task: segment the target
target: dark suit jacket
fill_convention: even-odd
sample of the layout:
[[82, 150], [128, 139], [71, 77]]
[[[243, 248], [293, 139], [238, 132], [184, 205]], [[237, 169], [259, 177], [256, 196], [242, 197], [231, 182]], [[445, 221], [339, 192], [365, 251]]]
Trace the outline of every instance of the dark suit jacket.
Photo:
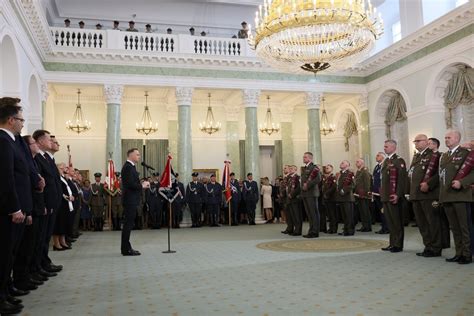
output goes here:
[[20, 144], [15, 142], [5, 131], [0, 130], [0, 175], [1, 179], [0, 184], [0, 215], [5, 216], [21, 210], [27, 214], [31, 214], [33, 205], [32, 196], [32, 190], [30, 176], [30, 170], [24, 153]]
[[189, 203], [203, 203], [205, 199], [205, 189], [203, 184], [199, 182], [195, 184], [194, 182], [190, 182], [187, 187], [186, 190], [186, 202]]
[[[44, 204], [49, 213], [53, 209], [57, 209], [61, 202], [62, 196], [62, 192], [61, 185], [57, 183], [58, 178], [56, 181], [56, 174], [52, 168], [52, 166], [44, 156], [38, 153], [34, 158], [34, 159], [38, 167], [39, 172], [45, 180], [45, 187], [43, 192], [44, 200]], [[47, 153], [44, 154], [47, 155]]]
[[121, 171], [122, 179], [122, 186], [123, 190], [122, 199], [122, 204], [129, 206], [139, 206], [142, 192], [142, 186], [140, 182], [139, 175], [135, 167], [131, 163], [127, 161], [124, 165]]

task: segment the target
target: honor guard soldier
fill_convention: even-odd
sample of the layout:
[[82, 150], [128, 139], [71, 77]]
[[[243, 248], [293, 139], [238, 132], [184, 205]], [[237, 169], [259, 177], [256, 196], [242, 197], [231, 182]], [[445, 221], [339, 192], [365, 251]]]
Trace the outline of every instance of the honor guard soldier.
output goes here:
[[353, 192], [354, 184], [354, 174], [349, 170], [350, 162], [344, 159], [340, 164], [340, 170], [341, 170], [337, 179], [336, 196], [336, 201], [340, 206], [344, 224], [343, 232], [338, 234], [345, 236], [350, 236], [354, 235], [354, 214], [353, 210], [354, 198]]
[[129, 21], [129, 28], [125, 30], [128, 32], [138, 32], [138, 29], [135, 28], [135, 22], [133, 21]]
[[236, 179], [235, 178], [235, 173], [233, 172], [231, 173], [230, 174], [230, 186], [232, 197], [230, 202], [231, 206], [232, 226], [238, 226], [239, 221], [238, 217], [239, 211], [239, 205], [241, 198], [241, 192], [238, 180]]
[[183, 217], [183, 208], [185, 204], [185, 191], [183, 183], [179, 181], [179, 175], [180, 174], [176, 173], [173, 185], [173, 196], [177, 195], [172, 203], [172, 211], [173, 215], [172, 220], [172, 227], [175, 228], [180, 228], [180, 222], [182, 221]]
[[303, 158], [305, 165], [302, 169], [301, 176], [301, 192], [300, 196], [302, 197], [304, 208], [306, 212], [310, 226], [307, 234], [302, 236], [306, 238], [315, 238], [319, 237], [320, 223], [320, 215], [318, 207], [318, 198], [320, 194], [319, 185], [321, 181], [321, 173], [318, 167], [313, 162], [313, 154], [310, 152], [305, 152]]
[[259, 192], [257, 182], [253, 180], [253, 174], [248, 172], [247, 176], [247, 180], [244, 181], [243, 186], [243, 192], [242, 192], [245, 203], [247, 210], [247, 214], [249, 222], [249, 225], [255, 225], [255, 212], [257, 203], [259, 199]]
[[216, 182], [216, 177], [213, 173], [210, 178], [210, 182], [204, 185], [205, 189], [207, 209], [209, 213], [210, 227], [218, 227], [219, 220], [220, 208], [222, 201], [222, 186]]
[[103, 183], [101, 183], [101, 178], [102, 174], [100, 172], [94, 173], [95, 181], [91, 186], [91, 196], [90, 205], [93, 216], [94, 231], [102, 231], [104, 222], [104, 208], [106, 204], [105, 199], [105, 188]]
[[152, 173], [152, 181], [150, 181], [150, 188], [145, 190], [145, 196], [148, 207], [149, 213], [151, 217], [151, 229], [160, 229], [162, 221], [162, 213], [163, 205], [161, 196], [159, 193], [160, 184], [159, 181], [160, 172]]
[[202, 205], [204, 201], [205, 195], [205, 190], [204, 186], [198, 179], [199, 174], [196, 172], [192, 172], [192, 181], [187, 185], [186, 192], [186, 201], [190, 209], [192, 221], [192, 228], [200, 227], [201, 223], [200, 224], [201, 219]]
[[298, 168], [293, 164], [290, 168], [290, 174], [286, 186], [286, 194], [289, 212], [291, 213], [291, 217], [293, 222], [293, 231], [288, 233], [289, 235], [294, 236], [300, 236], [302, 233], [302, 211], [300, 205], [300, 201], [299, 196], [301, 192], [300, 177], [296, 172]]
[[356, 195], [356, 199], [361, 220], [363, 226], [357, 231], [366, 232], [372, 232], [372, 222], [369, 205], [370, 200], [371, 176], [366, 166], [364, 160], [360, 158], [356, 162], [356, 166], [358, 169], [355, 176], [355, 187], [354, 191]]
[[456, 253], [454, 257], [445, 260], [449, 262], [457, 262], [460, 264], [468, 264], [472, 262], [472, 257], [470, 241], [470, 231], [472, 224], [469, 212], [469, 203], [472, 202], [472, 193], [471, 186], [474, 182], [474, 174], [472, 171], [472, 161], [468, 160], [468, 163], [464, 164], [469, 154], [468, 150], [459, 146], [461, 138], [460, 132], [455, 130], [449, 130], [445, 136], [445, 143], [449, 150], [441, 156], [439, 168], [439, 175], [440, 189], [439, 202], [443, 204], [453, 235]]
[[338, 229], [337, 209], [336, 200], [336, 186], [337, 188], [336, 178], [333, 173], [333, 166], [329, 164], [324, 167], [324, 173], [322, 183], [323, 199], [323, 203], [325, 203], [328, 213], [330, 222], [328, 234], [336, 234]]
[[417, 151], [413, 158], [408, 172], [408, 176], [410, 181], [410, 200], [412, 204], [416, 220], [424, 245], [424, 251], [416, 253], [418, 256], [429, 257], [441, 257], [442, 245], [439, 208], [433, 207], [433, 202], [439, 198], [439, 179], [437, 171], [438, 163], [438, 157], [433, 160], [434, 165], [430, 165], [433, 155], [439, 156], [432, 152], [428, 147], [428, 138], [425, 134], [420, 134], [415, 137], [413, 142]]
[[394, 140], [386, 140], [384, 144], [384, 151], [387, 156], [383, 163], [382, 170], [382, 177], [380, 195], [386, 220], [388, 225], [390, 237], [390, 242], [388, 247], [382, 248], [385, 251], [389, 251], [394, 253], [403, 251], [404, 235], [404, 226], [401, 207], [403, 196], [406, 190], [407, 178], [406, 165], [404, 160], [395, 153], [397, 146], [397, 142]]

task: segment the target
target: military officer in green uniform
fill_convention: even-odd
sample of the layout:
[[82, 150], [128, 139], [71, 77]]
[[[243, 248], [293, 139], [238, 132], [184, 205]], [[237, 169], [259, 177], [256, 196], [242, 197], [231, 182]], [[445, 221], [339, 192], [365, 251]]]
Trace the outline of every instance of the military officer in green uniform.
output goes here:
[[287, 234], [292, 234], [294, 230], [294, 225], [289, 206], [287, 192], [287, 188], [291, 174], [290, 169], [292, 168], [288, 165], [285, 165], [283, 169], [283, 179], [280, 184], [280, 197], [282, 205], [282, 207], [285, 213], [287, 226], [285, 230], [280, 233]]
[[457, 262], [460, 264], [467, 264], [472, 262], [472, 255], [470, 247], [470, 231], [471, 225], [470, 220], [468, 203], [472, 202], [472, 192], [470, 185], [474, 183], [474, 173], [470, 171], [466, 174], [459, 176], [463, 164], [469, 154], [468, 150], [459, 146], [461, 138], [460, 132], [455, 130], [449, 130], [445, 135], [445, 143], [449, 150], [440, 157], [439, 174], [440, 189], [439, 202], [443, 204], [454, 239], [456, 253], [454, 257], [445, 260], [449, 262]]
[[293, 164], [290, 168], [290, 174], [286, 186], [286, 191], [287, 203], [288, 207], [293, 223], [293, 232], [288, 234], [292, 236], [300, 236], [302, 233], [302, 211], [300, 207], [300, 202], [299, 197], [301, 190], [300, 177], [297, 173], [297, 167]]
[[94, 173], [95, 181], [91, 186], [91, 194], [90, 205], [93, 217], [94, 231], [102, 231], [104, 222], [104, 208], [106, 204], [105, 197], [105, 188], [103, 183], [101, 183], [101, 178], [102, 174], [100, 172]]
[[413, 142], [417, 151], [412, 160], [408, 173], [410, 198], [418, 227], [424, 244], [424, 251], [416, 253], [418, 256], [429, 257], [441, 257], [442, 243], [440, 227], [440, 208], [433, 208], [433, 202], [438, 199], [439, 193], [439, 179], [437, 170], [430, 168], [430, 163], [434, 154], [432, 150], [428, 147], [428, 138], [425, 134], [420, 134], [415, 137]]
[[321, 181], [321, 173], [318, 167], [313, 162], [313, 154], [310, 152], [305, 152], [303, 156], [303, 162], [306, 164], [302, 167], [301, 178], [301, 193], [300, 195], [303, 201], [304, 208], [306, 212], [310, 226], [307, 234], [302, 236], [306, 238], [315, 238], [319, 237], [320, 223], [320, 213], [318, 207], [318, 198], [320, 194], [319, 185]]
[[403, 251], [404, 233], [404, 229], [401, 205], [404, 194], [406, 189], [407, 179], [406, 165], [404, 160], [396, 154], [397, 142], [394, 140], [386, 140], [384, 144], [384, 151], [387, 156], [382, 165], [382, 177], [380, 194], [384, 212], [390, 233], [390, 245], [381, 249], [385, 251], [389, 251], [394, 253]]
[[336, 201], [340, 206], [344, 223], [344, 228], [342, 233], [339, 233], [339, 235], [348, 236], [354, 235], [354, 218], [353, 211], [354, 197], [353, 193], [354, 183], [354, 174], [349, 170], [350, 162], [344, 159], [340, 164], [340, 172], [336, 182], [337, 185], [336, 190]]
[[324, 172], [322, 188], [323, 196], [323, 202], [326, 205], [330, 222], [329, 227], [328, 234], [336, 234], [338, 229], [337, 209], [336, 202], [336, 178], [333, 173], [333, 165], [329, 164], [324, 167]]
[[355, 176], [355, 187], [354, 191], [360, 215], [362, 226], [358, 231], [365, 232], [372, 232], [372, 221], [370, 213], [369, 204], [371, 198], [369, 193], [371, 186], [371, 176], [368, 169], [365, 165], [365, 161], [360, 157], [356, 162], [356, 166], [358, 169]]
[[120, 186], [120, 172], [116, 172], [115, 175], [116, 175], [117, 183], [114, 187], [110, 188], [105, 188], [106, 193], [110, 196], [111, 209], [112, 225], [114, 231], [120, 231], [121, 221], [123, 214], [122, 201], [122, 194]]

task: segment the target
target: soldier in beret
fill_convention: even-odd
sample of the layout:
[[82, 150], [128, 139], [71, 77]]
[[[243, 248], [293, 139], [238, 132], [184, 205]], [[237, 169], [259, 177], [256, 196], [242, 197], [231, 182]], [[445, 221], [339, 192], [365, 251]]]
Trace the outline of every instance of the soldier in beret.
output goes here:
[[66, 28], [69, 28], [70, 26], [71, 21], [69, 19], [65, 19], [64, 22]]
[[388, 247], [381, 248], [382, 250], [394, 253], [403, 251], [404, 233], [404, 228], [402, 216], [401, 202], [406, 189], [407, 178], [406, 165], [404, 160], [396, 154], [397, 144], [396, 140], [386, 140], [384, 144], [384, 151], [387, 156], [383, 163], [382, 170], [382, 177], [380, 194], [384, 212], [390, 233], [390, 243]]
[[302, 236], [306, 238], [315, 238], [319, 237], [320, 223], [320, 214], [318, 204], [318, 198], [320, 193], [319, 188], [319, 184], [321, 181], [321, 173], [318, 167], [313, 162], [313, 154], [310, 152], [305, 152], [303, 156], [304, 167], [302, 168], [301, 177], [301, 195], [308, 220], [310, 226], [307, 234]]
[[91, 194], [90, 205], [93, 216], [93, 221], [94, 231], [102, 231], [104, 222], [104, 209], [106, 204], [105, 197], [105, 187], [103, 183], [101, 183], [101, 178], [102, 174], [99, 172], [94, 173], [95, 181], [91, 186]]
[[299, 196], [301, 192], [300, 176], [297, 173], [297, 167], [294, 165], [290, 165], [290, 173], [286, 185], [286, 193], [287, 203], [290, 215], [293, 223], [293, 227], [287, 227], [288, 234], [292, 236], [301, 236], [302, 232], [302, 210], [300, 206], [300, 201]]
[[356, 162], [356, 166], [358, 169], [355, 176], [355, 187], [354, 191], [358, 207], [362, 224], [362, 227], [357, 231], [366, 232], [372, 232], [372, 221], [369, 206], [369, 202], [371, 198], [370, 194], [371, 180], [371, 176], [368, 169], [365, 165], [365, 161], [360, 157]]
[[344, 224], [343, 232], [338, 234], [345, 236], [350, 236], [354, 235], [354, 214], [353, 209], [354, 205], [354, 197], [353, 193], [354, 183], [354, 174], [349, 170], [350, 162], [344, 159], [340, 164], [340, 172], [336, 180], [336, 201], [340, 206]]
[[128, 32], [138, 32], [138, 29], [135, 28], [135, 22], [133, 21], [129, 21], [129, 28], [125, 30]]
[[329, 227], [328, 234], [336, 234], [338, 229], [338, 225], [336, 199], [336, 178], [333, 173], [333, 165], [329, 164], [323, 167], [324, 173], [322, 182], [323, 202], [327, 209], [330, 222]]

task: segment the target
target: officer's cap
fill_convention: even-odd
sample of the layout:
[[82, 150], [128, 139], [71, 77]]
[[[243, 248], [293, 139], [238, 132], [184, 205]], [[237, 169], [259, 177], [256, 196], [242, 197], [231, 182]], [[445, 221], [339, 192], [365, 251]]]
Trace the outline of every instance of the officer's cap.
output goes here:
[[254, 175], [253, 174], [249, 172], [247, 175], [247, 177], [250, 176]]
[[198, 172], [193, 172], [192, 175], [192, 177], [198, 177], [199, 173], [198, 175]]
[[115, 172], [115, 176], [118, 177], [120, 177], [121, 173], [119, 172]]
[[67, 23], [71, 21], [69, 19], [65, 19], [64, 22]]
[[97, 26], [95, 27], [101, 27], [103, 26], [99, 23], [95, 25]]
[[232, 172], [231, 171], [230, 176], [235, 176], [235, 174], [236, 173]]
[[115, 24], [119, 24], [119, 21], [116, 20], [112, 22]]
[[147, 24], [144, 26], [148, 27], [151, 27], [151, 24]]
[[94, 173], [94, 177], [100, 177], [103, 175], [99, 172], [95, 172], [97, 173]]
[[81, 21], [77, 24], [82, 25], [86, 24], [82, 21]]
[[127, 23], [134, 25], [136, 23], [134, 21], [130, 21]]
[[216, 177], [216, 175], [215, 174], [211, 174], [212, 175], [209, 177], [213, 178], [211, 177]]

